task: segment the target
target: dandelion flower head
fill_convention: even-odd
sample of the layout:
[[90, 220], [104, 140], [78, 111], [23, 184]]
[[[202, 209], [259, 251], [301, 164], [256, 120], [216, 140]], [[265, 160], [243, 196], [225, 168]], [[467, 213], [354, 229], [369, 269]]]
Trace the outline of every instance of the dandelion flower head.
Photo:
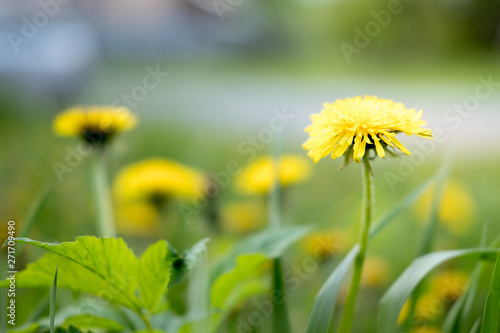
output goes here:
[[417, 112], [413, 109], [408, 109], [401, 103], [396, 103], [391, 100], [369, 96], [348, 98], [331, 103], [325, 103], [322, 112], [311, 116], [312, 124], [304, 130], [309, 133], [309, 138], [302, 147], [308, 151], [308, 156], [312, 158], [315, 163], [324, 157], [330, 154], [333, 159], [340, 157], [344, 154], [358, 163], [368, 149], [374, 149], [382, 159], [387, 151], [391, 152], [388, 147], [396, 148], [408, 155], [412, 154], [396, 138], [396, 134], [401, 132], [410, 135], [415, 134], [425, 138], [432, 138], [431, 130], [422, 128], [426, 122], [421, 120], [422, 111]]

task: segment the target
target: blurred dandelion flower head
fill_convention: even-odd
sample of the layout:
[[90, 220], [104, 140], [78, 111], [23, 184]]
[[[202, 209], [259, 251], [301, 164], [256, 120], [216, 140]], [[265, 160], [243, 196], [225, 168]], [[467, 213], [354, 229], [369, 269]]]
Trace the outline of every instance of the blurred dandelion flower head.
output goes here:
[[235, 233], [244, 234], [258, 230], [264, 227], [264, 222], [266, 219], [266, 211], [261, 203], [249, 201], [239, 201], [235, 202], [229, 203], [222, 207], [221, 212], [222, 223], [225, 229]]
[[116, 177], [113, 187], [113, 192], [118, 201], [127, 202], [139, 201], [143, 200], [156, 205], [160, 205], [166, 200], [172, 197], [186, 199], [202, 197], [206, 179], [202, 173], [192, 168], [170, 160], [155, 158], [138, 162], [123, 169]]
[[131, 203], [121, 204], [116, 208], [116, 213], [117, 229], [120, 234], [146, 236], [153, 236], [158, 234], [159, 226], [159, 217], [156, 208], [151, 204], [144, 202], [135, 202]]
[[432, 291], [427, 291], [419, 297], [416, 303], [415, 310], [415, 316], [419, 319], [432, 321], [444, 313], [445, 309], [445, 302], [441, 299], [439, 295]]
[[390, 265], [388, 261], [382, 258], [378, 257], [367, 257], [364, 264], [363, 269], [361, 280], [362, 285], [370, 287], [375, 287], [380, 286], [386, 281], [389, 276], [390, 270]]
[[[473, 223], [475, 214], [475, 202], [473, 197], [469, 192], [466, 186], [458, 181], [454, 180], [448, 182], [444, 189], [438, 212], [439, 222], [443, 224], [449, 231], [456, 235], [460, 235], [465, 233], [469, 230]], [[425, 221], [425, 215], [429, 212], [435, 191], [435, 189], [431, 189], [422, 197], [416, 206], [418, 216], [421, 221]]]
[[55, 118], [53, 126], [56, 133], [63, 136], [79, 136], [88, 143], [94, 145], [103, 144], [116, 134], [133, 128], [137, 122], [137, 118], [132, 114], [128, 108], [124, 107], [100, 106], [90, 106], [86, 107], [78, 106], [69, 109], [61, 113]]
[[349, 98], [331, 103], [325, 103], [322, 112], [311, 116], [312, 124], [304, 130], [309, 133], [309, 138], [302, 147], [308, 151], [308, 155], [316, 162], [330, 154], [334, 160], [346, 153], [346, 157], [358, 163], [368, 149], [375, 149], [378, 156], [384, 157], [386, 150], [392, 153], [387, 146], [394, 147], [409, 155], [412, 154], [395, 138], [396, 134], [400, 132], [410, 135], [415, 134], [425, 138], [433, 139], [431, 130], [421, 128], [426, 122], [421, 119], [423, 111], [417, 112], [413, 109], [406, 109], [402, 103], [396, 103], [391, 100], [369, 96]]
[[465, 272], [457, 271], [444, 271], [436, 275], [430, 282], [430, 290], [441, 298], [444, 302], [448, 303], [456, 301], [465, 289], [468, 280], [468, 276]]
[[261, 193], [259, 194], [267, 193], [273, 184], [275, 172], [279, 173], [279, 182], [281, 186], [285, 187], [299, 182], [304, 180], [309, 176], [310, 170], [310, 165], [308, 161], [301, 156], [291, 155], [284, 155], [276, 162], [280, 164], [276, 167], [273, 159], [269, 156], [257, 158], [254, 162], [249, 164], [238, 176], [236, 180], [236, 185], [240, 191], [248, 194]]
[[321, 231], [310, 233], [301, 241], [301, 245], [304, 251], [309, 255], [322, 260], [328, 258], [328, 257], [337, 253], [343, 253], [347, 249], [351, 242], [351, 237], [345, 231], [337, 230], [330, 230], [328, 231]]

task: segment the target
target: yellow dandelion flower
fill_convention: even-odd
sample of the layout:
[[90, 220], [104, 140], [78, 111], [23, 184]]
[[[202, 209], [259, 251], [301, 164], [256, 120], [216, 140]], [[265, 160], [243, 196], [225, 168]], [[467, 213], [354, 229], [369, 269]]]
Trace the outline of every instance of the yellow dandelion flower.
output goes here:
[[[258, 158], [252, 163], [247, 166], [237, 177], [236, 182], [238, 189], [245, 193], [264, 193], [268, 192], [273, 183], [275, 168], [273, 160], [270, 156], [266, 156]], [[310, 166], [307, 160], [299, 156], [291, 155], [284, 155], [279, 160], [279, 179], [281, 186], [288, 186], [301, 181], [307, 178], [310, 172]]]
[[171, 197], [185, 199], [202, 197], [205, 180], [204, 175], [198, 171], [194, 169], [176, 162], [164, 159], [155, 158], [138, 162], [123, 169], [116, 178], [113, 187], [113, 193], [119, 202], [129, 202], [137, 200], [146, 200], [156, 204], [160, 204], [165, 200]]
[[430, 282], [430, 290], [441, 298], [444, 302], [449, 303], [456, 301], [465, 289], [468, 280], [468, 276], [465, 272], [455, 271], [445, 271], [437, 274]]
[[308, 156], [317, 162], [322, 158], [330, 154], [334, 160], [346, 153], [346, 157], [351, 158], [358, 163], [368, 149], [375, 149], [379, 157], [384, 157], [387, 146], [394, 147], [409, 155], [411, 154], [395, 137], [397, 133], [402, 132], [408, 135], [416, 134], [422, 137], [432, 139], [432, 134], [431, 130], [421, 128], [426, 122], [421, 119], [422, 111], [417, 112], [413, 109], [406, 109], [402, 103], [396, 103], [390, 100], [369, 96], [348, 98], [342, 100], [338, 100], [334, 103], [325, 103], [322, 112], [311, 116], [312, 124], [304, 130], [311, 135], [302, 147], [308, 151]]
[[432, 291], [428, 291], [419, 297], [416, 304], [415, 309], [415, 316], [419, 319], [423, 319], [431, 321], [435, 319], [439, 316], [443, 314], [446, 308], [446, 305], [439, 295]]
[[347, 249], [351, 242], [351, 238], [349, 234], [340, 230], [330, 230], [328, 231], [319, 231], [308, 234], [301, 242], [301, 246], [305, 252], [309, 255], [322, 260], [336, 253], [342, 253]]
[[69, 109], [58, 115], [55, 120], [53, 126], [56, 133], [62, 136], [80, 136], [82, 139], [90, 144], [102, 144], [106, 142], [117, 133], [128, 130], [135, 126], [137, 120], [127, 107], [99, 106], [91, 106], [87, 107], [77, 106]]
[[390, 267], [389, 263], [385, 259], [378, 257], [367, 257], [364, 264], [362, 273], [361, 282], [362, 285], [370, 287], [376, 287], [382, 285], [387, 279], [390, 271]]
[[[464, 184], [458, 181], [453, 180], [448, 182], [444, 189], [438, 212], [439, 222], [443, 224], [448, 230], [454, 234], [459, 235], [463, 234], [469, 230], [474, 220], [475, 212], [475, 204], [474, 199]], [[425, 221], [426, 214], [429, 212], [434, 194], [435, 189], [430, 189], [418, 202], [416, 206], [417, 213], [420, 221]]]
[[266, 212], [261, 203], [242, 201], [240, 202], [235, 202], [227, 204], [221, 208], [221, 217], [224, 228], [232, 232], [244, 234], [258, 230], [265, 226]]
[[132, 203], [122, 204], [116, 208], [116, 221], [117, 231], [121, 234], [145, 236], [153, 236], [158, 234], [159, 226], [159, 219], [157, 211], [151, 204], [142, 202], [136, 202]]

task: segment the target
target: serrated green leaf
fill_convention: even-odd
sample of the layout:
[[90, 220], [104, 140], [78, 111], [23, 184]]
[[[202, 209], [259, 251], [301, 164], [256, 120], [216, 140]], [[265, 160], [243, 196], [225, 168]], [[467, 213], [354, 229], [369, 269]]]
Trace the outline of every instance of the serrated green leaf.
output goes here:
[[172, 260], [169, 251], [169, 246], [167, 242], [163, 240], [161, 240], [156, 243], [148, 247], [142, 255], [140, 259], [140, 268], [139, 289], [142, 302], [145, 308], [154, 313], [156, 312], [161, 299], [165, 294], [169, 283]]
[[[76, 237], [75, 242], [66, 242], [58, 244], [44, 243], [25, 238], [16, 239], [17, 242], [30, 244], [47, 250], [54, 253], [45, 255], [35, 263], [29, 264], [25, 270], [17, 274], [17, 284], [21, 287], [34, 287], [41, 286], [50, 287], [53, 281], [52, 279], [55, 268], [59, 265], [59, 275], [58, 284], [63, 288], [91, 293], [113, 302], [135, 309], [139, 308], [139, 301], [135, 295], [138, 283], [138, 273], [139, 261], [121, 238], [97, 238], [93, 236]], [[6, 281], [1, 281], [0, 287], [6, 287]]]
[[378, 332], [390, 333], [397, 331], [397, 320], [403, 306], [408, 297], [424, 277], [433, 269], [444, 262], [452, 259], [468, 257], [483, 258], [481, 259], [495, 260], [497, 255], [497, 251], [486, 248], [477, 248], [475, 249], [444, 251], [431, 253], [418, 258], [405, 270], [385, 294], [381, 299], [378, 316]]

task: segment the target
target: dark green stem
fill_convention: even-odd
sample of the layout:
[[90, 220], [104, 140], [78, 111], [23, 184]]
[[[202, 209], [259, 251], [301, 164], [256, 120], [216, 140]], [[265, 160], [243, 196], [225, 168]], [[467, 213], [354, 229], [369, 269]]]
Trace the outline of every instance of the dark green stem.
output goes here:
[[278, 258], [273, 260], [273, 291], [272, 300], [274, 305], [273, 328], [273, 332], [287, 333], [291, 332], [286, 301], [285, 289], [282, 277], [283, 273], [281, 265], [281, 259]]
[[363, 196], [363, 212], [361, 222], [361, 226], [359, 242], [360, 250], [355, 259], [352, 279], [348, 295], [346, 301], [342, 318], [339, 330], [340, 333], [351, 333], [357, 295], [360, 287], [362, 272], [366, 254], [370, 227], [372, 217], [373, 201], [374, 194], [373, 185], [373, 176], [368, 156], [366, 153], [363, 159], [363, 183], [364, 187]]

